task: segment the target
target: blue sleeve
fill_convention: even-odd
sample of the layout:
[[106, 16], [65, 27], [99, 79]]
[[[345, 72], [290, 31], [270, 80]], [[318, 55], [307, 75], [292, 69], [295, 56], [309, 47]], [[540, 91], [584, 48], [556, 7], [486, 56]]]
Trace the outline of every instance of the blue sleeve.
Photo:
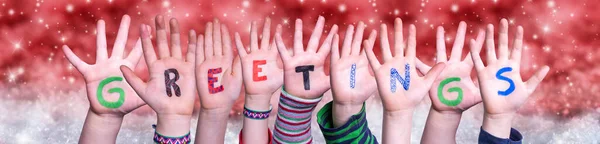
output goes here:
[[520, 132], [513, 128], [511, 128], [511, 130], [510, 135], [508, 139], [499, 138], [495, 136], [494, 136], [481, 128], [480, 127], [480, 132], [479, 136], [478, 141], [479, 144], [521, 144], [522, 142], [523, 137]]

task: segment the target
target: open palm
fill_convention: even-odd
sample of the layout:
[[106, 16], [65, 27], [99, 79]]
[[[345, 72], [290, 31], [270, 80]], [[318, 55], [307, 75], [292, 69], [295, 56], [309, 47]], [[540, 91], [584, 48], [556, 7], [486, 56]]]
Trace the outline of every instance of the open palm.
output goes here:
[[[293, 95], [301, 98], [312, 99], [319, 97], [330, 88], [329, 77], [325, 74], [324, 67], [324, 62], [330, 50], [333, 36], [337, 31], [337, 25], [332, 26], [327, 37], [317, 52], [317, 48], [322, 34], [325, 20], [322, 16], [320, 16], [314, 29], [305, 51], [304, 49], [302, 35], [302, 21], [297, 18], [295, 25], [293, 56], [288, 53], [281, 37], [281, 33], [276, 34], [276, 42], [280, 56], [284, 64], [284, 79], [285, 91]], [[309, 75], [308, 79], [304, 79], [304, 75], [302, 71], [306, 71]]]
[[[342, 47], [341, 58], [339, 51], [339, 37], [337, 34], [334, 36], [331, 53], [331, 65], [330, 69], [332, 90], [335, 102], [339, 104], [347, 104], [360, 105], [369, 98], [376, 89], [376, 85], [374, 76], [370, 72], [368, 61], [365, 54], [360, 51], [365, 26], [363, 22], [359, 22], [356, 33], [354, 35], [354, 26], [350, 25], [347, 29]], [[374, 30], [369, 37], [369, 41], [374, 41], [376, 37], [376, 33]], [[371, 48], [373, 43], [369, 44]]]
[[[381, 43], [382, 55], [384, 60], [384, 64], [380, 64], [373, 52], [372, 41], [367, 40], [364, 44], [368, 58], [375, 75], [379, 92], [383, 102], [384, 108], [387, 111], [396, 111], [413, 109], [416, 105], [420, 103], [432, 84], [443, 68], [444, 64], [438, 64], [431, 69], [424, 77], [420, 77], [416, 72], [415, 64], [416, 46], [416, 29], [414, 25], [411, 25], [409, 29], [409, 36], [407, 44], [408, 48], [405, 56], [402, 34], [402, 23], [400, 19], [396, 19], [395, 24], [395, 56], [392, 56], [387, 36], [387, 26], [382, 23], [380, 36], [381, 38]], [[392, 75], [395, 75], [399, 77], [392, 78]]]
[[[473, 64], [469, 53], [465, 59], [461, 61], [462, 50], [463, 48], [467, 24], [465, 22], [461, 22], [458, 28], [455, 41], [451, 53], [450, 59], [448, 61], [446, 54], [444, 31], [443, 27], [438, 27], [437, 36], [437, 52], [436, 63], [446, 63], [445, 67], [435, 81], [429, 92], [430, 99], [432, 100], [432, 107], [439, 112], [457, 112], [459, 113], [481, 102], [481, 97], [479, 94], [479, 90], [475, 85], [471, 78], [471, 72], [473, 68]], [[417, 69], [422, 73], [426, 73], [432, 68], [419, 60], [417, 60]], [[483, 43], [484, 37], [484, 32], [480, 31], [477, 38], [477, 43]]]
[[490, 24], [487, 28], [485, 44], [487, 53], [487, 66], [484, 65], [479, 55], [482, 45], [472, 40], [470, 41], [472, 57], [478, 77], [484, 104], [486, 114], [504, 114], [516, 112], [520, 106], [524, 103], [527, 98], [535, 89], [548, 72], [549, 69], [546, 65], [539, 70], [526, 82], [523, 81], [520, 75], [521, 54], [523, 47], [523, 28], [519, 25], [514, 42], [513, 49], [509, 59], [508, 36], [508, 23], [506, 19], [502, 19], [500, 26], [498, 50], [499, 55], [496, 58], [494, 42], [494, 27]]
[[225, 108], [229, 109], [240, 93], [242, 83], [241, 66], [238, 58], [234, 62], [231, 40], [227, 27], [224, 25], [220, 24], [218, 20], [214, 20], [214, 22], [207, 24], [205, 32], [204, 40], [202, 40], [202, 36], [199, 37], [197, 46], [199, 47], [196, 53], [196, 69], [195, 73], [196, 77], [197, 89], [200, 95], [201, 104], [202, 110], [207, 110], [221, 108]]
[[[188, 48], [188, 53], [184, 61], [181, 51], [178, 22], [174, 19], [170, 19], [170, 30], [171, 42], [169, 47], [167, 40], [167, 28], [165, 23], [163, 17], [159, 15], [155, 18], [156, 24], [157, 43], [159, 59], [157, 59], [152, 42], [150, 38], [150, 33], [149, 28], [141, 28], [142, 45], [146, 62], [148, 67], [150, 79], [146, 82], [142, 81], [139, 77], [134, 74], [129, 67], [122, 66], [121, 68], [127, 80], [146, 103], [159, 115], [191, 115], [193, 111], [193, 107], [195, 98], [195, 88], [193, 68], [194, 61], [194, 57], [189, 55], [194, 52], [194, 47]], [[144, 25], [141, 27], [150, 27]]]
[[124, 79], [119, 67], [123, 65], [130, 67], [135, 67], [142, 55], [141, 44], [140, 40], [137, 41], [133, 49], [125, 59], [124, 54], [130, 22], [129, 16], [125, 15], [122, 19], [115, 43], [113, 49], [110, 59], [107, 53], [107, 46], [105, 30], [105, 22], [102, 20], [98, 21], [97, 30], [97, 50], [96, 63], [92, 65], [87, 64], [73, 53], [67, 45], [63, 46], [63, 51], [68, 59], [79, 71], [84, 77], [86, 84], [86, 88], [91, 111], [97, 114], [103, 114], [124, 115], [132, 111], [145, 104]]
[[[238, 33], [235, 36], [237, 49], [242, 63], [243, 68], [242, 68], [244, 80], [246, 94], [251, 95], [261, 95], [270, 96], [265, 98], [268, 101], [273, 92], [280, 88], [283, 82], [283, 69], [277, 66], [278, 52], [274, 41], [269, 43], [270, 35], [270, 19], [266, 18], [263, 28], [263, 30], [260, 47], [258, 45], [258, 38], [256, 21], [252, 23], [250, 35], [250, 46], [248, 49], [244, 48], [242, 41]], [[281, 25], [277, 25], [277, 31], [281, 31]]]

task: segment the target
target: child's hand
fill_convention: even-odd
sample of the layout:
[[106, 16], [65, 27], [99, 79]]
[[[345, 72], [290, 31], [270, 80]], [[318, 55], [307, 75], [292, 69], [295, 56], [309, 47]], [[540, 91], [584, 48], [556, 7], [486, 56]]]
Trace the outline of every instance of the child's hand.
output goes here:
[[313, 99], [319, 97], [330, 88], [329, 77], [325, 74], [324, 67], [324, 62], [328, 54], [331, 47], [331, 43], [333, 36], [337, 31], [337, 25], [332, 26], [327, 37], [317, 52], [317, 46], [318, 48], [320, 38], [322, 34], [325, 20], [321, 15], [319, 17], [307, 46], [306, 50], [304, 50], [302, 35], [302, 20], [298, 19], [296, 20], [295, 27], [293, 55], [287, 52], [287, 49], [283, 42], [280, 32], [276, 33], [276, 43], [282, 60], [284, 64], [284, 86], [285, 90], [292, 95], [302, 98], [309, 99]]
[[219, 21], [215, 19], [213, 23], [207, 23], [203, 41], [201, 35], [198, 39], [196, 57], [196, 66], [195, 70], [197, 87], [200, 97], [202, 110], [210, 110], [229, 111], [234, 101], [236, 100], [240, 93], [242, 82], [242, 73], [239, 59], [234, 59], [231, 43], [231, 39], [227, 27], [219, 23]]
[[546, 75], [549, 70], [548, 66], [544, 66], [526, 82], [523, 81], [520, 75], [521, 54], [523, 45], [523, 27], [518, 26], [512, 52], [509, 59], [508, 36], [508, 23], [506, 19], [502, 19], [499, 33], [498, 58], [496, 56], [494, 44], [494, 29], [492, 24], [488, 25], [486, 35], [487, 66], [484, 65], [479, 55], [483, 43], [478, 43], [472, 39], [470, 43], [473, 62], [477, 73], [485, 110], [483, 129], [498, 137], [504, 138], [508, 138], [510, 131], [510, 122], [513, 116], [521, 105], [526, 101], [527, 97], [531, 94]]
[[127, 57], [124, 57], [124, 53], [128, 34], [128, 30], [130, 23], [130, 16], [124, 15], [121, 21], [121, 24], [116, 39], [110, 59], [107, 53], [107, 45], [105, 33], [105, 22], [102, 20], [98, 21], [97, 30], [97, 46], [96, 63], [92, 65], [87, 64], [78, 57], [70, 50], [68, 46], [64, 45], [63, 50], [69, 61], [81, 72], [85, 79], [88, 99], [90, 102], [90, 110], [96, 114], [101, 115], [112, 115], [121, 117], [126, 114], [145, 104], [137, 95], [128, 83], [123, 79], [123, 75], [119, 69], [119, 66], [124, 65], [128, 67], [135, 67], [142, 55], [141, 44], [139, 38], [134, 47]]
[[[257, 32], [258, 30], [256, 22], [252, 22], [250, 34], [250, 46], [247, 50], [244, 46], [238, 32], [235, 36], [237, 49], [241, 60], [246, 96], [246, 106], [257, 104], [262, 106], [249, 106], [259, 110], [268, 110], [271, 95], [280, 88], [283, 82], [283, 69], [277, 66], [278, 53], [274, 41], [270, 43], [270, 19], [266, 17], [264, 24], [260, 47], [258, 43], [259, 39]], [[277, 25], [277, 31], [281, 31], [281, 25]]]
[[443, 69], [444, 65], [443, 63], [435, 65], [424, 77], [420, 77], [416, 72], [415, 66], [416, 44], [416, 29], [414, 25], [411, 25], [409, 31], [409, 36], [407, 44], [408, 48], [405, 56], [404, 51], [404, 46], [402, 32], [402, 21], [398, 18], [395, 22], [394, 39], [395, 37], [395, 53], [393, 56], [388, 42], [387, 31], [387, 26], [384, 24], [381, 25], [381, 47], [384, 64], [381, 65], [374, 54], [372, 45], [373, 41], [367, 40], [363, 43], [371, 66], [374, 71], [380, 96], [381, 96], [384, 108], [387, 111], [398, 111], [411, 110], [418, 104], [419, 104], [429, 89], [436, 78]]
[[[446, 67], [442, 71], [435, 81], [429, 91], [429, 95], [432, 101], [432, 108], [437, 111], [440, 112], [461, 113], [471, 107], [481, 102], [481, 97], [478, 89], [475, 85], [470, 76], [473, 64], [469, 53], [464, 60], [460, 61], [464, 42], [467, 24], [465, 22], [461, 22], [457, 31], [456, 37], [449, 60], [447, 60], [445, 44], [444, 31], [443, 27], [438, 27], [437, 34], [437, 52], [436, 63], [445, 63]], [[422, 73], [428, 73], [431, 67], [423, 63], [417, 58], [417, 69]], [[477, 43], [483, 43], [484, 37], [484, 32], [480, 31], [477, 38]]]
[[[341, 57], [339, 51], [339, 36], [336, 34], [333, 39], [333, 43], [331, 53], [331, 65], [330, 69], [331, 75], [331, 83], [333, 95], [334, 107], [333, 105], [334, 123], [335, 126], [340, 126], [347, 122], [349, 117], [357, 113], [361, 110], [363, 103], [372, 95], [376, 88], [375, 78], [370, 72], [368, 61], [365, 54], [360, 50], [365, 26], [363, 22], [359, 22], [355, 35], [353, 25], [348, 26], [342, 46]], [[369, 41], [374, 41], [376, 37], [376, 33], [374, 29], [369, 36]], [[371, 48], [373, 43], [370, 43]]]
[[196, 98], [193, 69], [194, 59], [193, 55], [195, 47], [189, 47], [185, 59], [182, 55], [178, 23], [176, 19], [170, 19], [170, 32], [171, 40], [170, 47], [167, 41], [167, 26], [162, 16], [158, 15], [155, 19], [156, 23], [157, 44], [158, 48], [159, 60], [156, 56], [150, 35], [151, 35], [148, 26], [143, 25], [140, 30], [144, 55], [148, 67], [150, 80], [147, 83], [143, 81], [131, 71], [129, 67], [122, 66], [121, 68], [127, 81], [148, 105], [156, 112], [158, 117], [157, 132], [165, 135], [176, 136], [183, 135], [189, 131], [189, 121], [193, 111], [195, 98]]

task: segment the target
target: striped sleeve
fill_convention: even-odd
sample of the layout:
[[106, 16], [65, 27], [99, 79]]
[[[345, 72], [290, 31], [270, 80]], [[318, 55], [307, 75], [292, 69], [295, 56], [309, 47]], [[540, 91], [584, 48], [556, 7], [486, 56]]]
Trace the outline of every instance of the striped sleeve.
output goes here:
[[286, 92], [282, 89], [279, 102], [277, 118], [275, 122], [274, 130], [273, 135], [273, 142], [278, 143], [312, 143], [312, 138], [310, 129], [311, 125], [311, 120], [312, 112], [317, 104], [321, 101], [321, 97], [314, 99], [304, 99], [293, 96]]
[[346, 144], [376, 144], [378, 143], [374, 135], [371, 133], [366, 120], [365, 104], [364, 103], [360, 112], [350, 117], [350, 119], [343, 125], [339, 127], [335, 128], [333, 124], [332, 107], [332, 102], [329, 102], [318, 112], [317, 117], [317, 121], [324, 136], [327, 143]]

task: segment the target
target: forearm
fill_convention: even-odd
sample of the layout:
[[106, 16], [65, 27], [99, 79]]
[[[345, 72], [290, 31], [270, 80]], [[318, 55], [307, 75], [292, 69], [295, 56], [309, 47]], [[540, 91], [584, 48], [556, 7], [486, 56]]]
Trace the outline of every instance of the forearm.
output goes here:
[[280, 101], [279, 101], [277, 118], [275, 124], [273, 135], [275, 143], [312, 143], [311, 128], [311, 122], [312, 112], [317, 104], [321, 101], [321, 97], [314, 99], [304, 99], [288, 94], [283, 88], [280, 97]]
[[335, 127], [339, 127], [347, 123], [351, 116], [352, 116], [360, 112], [363, 106], [363, 104], [356, 105], [354, 104], [341, 104], [334, 102], [333, 103], [332, 110], [333, 120], [333, 124]]
[[200, 143], [224, 143], [224, 137], [225, 133], [230, 110], [230, 106], [226, 107], [228, 108], [207, 110], [201, 109], [199, 115], [197, 128], [196, 135], [196, 139], [195, 143], [199, 144]]
[[432, 108], [431, 107], [429, 113], [422, 137], [421, 142], [425, 144], [432, 143], [432, 144], [443, 143], [456, 143], [456, 132], [461, 120], [462, 113], [454, 112], [439, 112]]
[[492, 135], [499, 138], [509, 138], [511, 130], [511, 122], [514, 116], [514, 113], [504, 114], [489, 114], [485, 113], [484, 116], [483, 122], [482, 129], [486, 131]]
[[[261, 144], [265, 144], [269, 142], [268, 129], [268, 119], [255, 119], [244, 117], [243, 123], [242, 136], [243, 137], [242, 142], [248, 144], [252, 143]], [[245, 108], [253, 110], [262, 111], [266, 111], [270, 110], [270, 96], [264, 96], [246, 95], [245, 102]]]
[[384, 111], [383, 126], [383, 130], [382, 143], [410, 143], [411, 131], [412, 124], [413, 108], [408, 110], [392, 111]]
[[355, 113], [348, 118], [345, 123], [338, 126], [334, 126], [333, 122], [336, 118], [332, 117], [332, 106], [333, 101], [323, 106], [319, 111], [317, 115], [317, 121], [325, 139], [327, 143], [355, 143], [376, 144], [377, 140], [368, 127], [368, 123], [366, 117], [366, 112], [364, 104], [360, 106], [359, 112]]
[[90, 110], [89, 110], [82, 130], [80, 138], [79, 143], [95, 143], [101, 141], [107, 143], [115, 143], [120, 128], [123, 120], [123, 116], [107, 115], [100, 115], [96, 114]]

